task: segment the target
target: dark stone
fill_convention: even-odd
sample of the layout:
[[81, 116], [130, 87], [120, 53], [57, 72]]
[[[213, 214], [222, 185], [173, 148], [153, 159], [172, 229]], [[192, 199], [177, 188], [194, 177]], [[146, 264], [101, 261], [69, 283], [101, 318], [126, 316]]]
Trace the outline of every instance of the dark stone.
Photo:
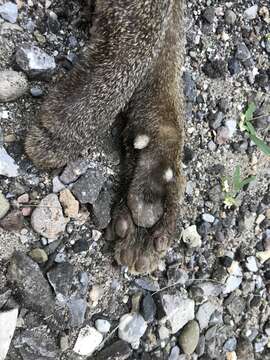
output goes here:
[[[102, 171], [96, 168], [89, 168], [85, 174], [79, 178], [73, 186], [72, 191], [75, 196], [80, 202], [82, 204], [91, 203], [89, 204], [94, 204], [97, 200], [105, 180], [105, 178]], [[60, 179], [61, 181], [61, 176]]]
[[50, 11], [48, 16], [47, 23], [50, 32], [57, 34], [59, 32], [60, 28], [60, 23], [59, 23], [57, 15], [54, 12]]
[[258, 84], [261, 87], [265, 87], [269, 85], [270, 84], [269, 82], [269, 78], [267, 72], [263, 71], [260, 71], [260, 73], [256, 75], [255, 80]]
[[56, 295], [60, 294], [65, 297], [68, 297], [71, 289], [73, 277], [74, 275], [74, 266], [66, 262], [59, 264], [52, 269], [47, 274], [48, 279], [56, 294]]
[[141, 311], [142, 315], [147, 322], [150, 323], [154, 320], [156, 312], [156, 305], [154, 301], [152, 296], [149, 294], [147, 294], [143, 299], [141, 303]]
[[222, 77], [224, 77], [227, 70], [227, 65], [225, 61], [220, 59], [216, 59], [212, 60], [208, 60], [202, 69], [205, 74], [210, 78], [215, 79]]
[[21, 252], [16, 251], [12, 256], [8, 270], [8, 278], [12, 285], [13, 290], [20, 300], [22, 305], [26, 308], [44, 314], [52, 314], [54, 307], [54, 300], [50, 286], [44, 277], [37, 263], [32, 260], [32, 259]]
[[207, 7], [202, 16], [205, 21], [210, 24], [212, 24], [214, 22], [215, 16], [215, 8], [213, 7]]
[[237, 47], [235, 55], [236, 59], [240, 60], [241, 61], [245, 61], [251, 58], [251, 54], [245, 43], [242, 42], [238, 44]]
[[196, 89], [196, 85], [194, 81], [190, 72], [185, 71], [183, 75], [184, 87], [184, 93], [188, 101], [193, 102], [197, 101], [196, 100], [197, 93]]
[[184, 156], [183, 161], [186, 165], [187, 164], [193, 160], [194, 154], [192, 149], [186, 146], [184, 146]]
[[240, 63], [237, 59], [233, 57], [234, 58], [230, 58], [228, 62], [228, 69], [231, 75], [235, 75], [240, 73], [241, 69]]
[[233, 260], [232, 258], [228, 256], [225, 256], [221, 258], [220, 261], [222, 265], [226, 268], [229, 268], [232, 264]]
[[114, 343], [106, 348], [99, 352], [96, 358], [96, 360], [124, 360], [129, 359], [132, 353], [132, 350], [128, 344], [128, 343], [122, 340], [119, 340]]
[[95, 220], [95, 224], [98, 229], [105, 229], [109, 224], [111, 220], [111, 210], [113, 202], [114, 194], [113, 188], [111, 183], [107, 182], [106, 182], [92, 208], [93, 208], [93, 213]]
[[78, 239], [80, 240], [77, 240], [73, 246], [73, 250], [75, 253], [79, 253], [84, 251], [88, 251], [89, 247], [89, 244], [87, 240], [83, 239]]

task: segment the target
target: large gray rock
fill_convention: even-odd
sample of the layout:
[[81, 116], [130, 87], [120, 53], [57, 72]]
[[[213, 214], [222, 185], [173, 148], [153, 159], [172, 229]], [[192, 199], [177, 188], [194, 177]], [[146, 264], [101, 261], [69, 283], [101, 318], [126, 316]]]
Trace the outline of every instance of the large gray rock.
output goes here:
[[63, 216], [62, 208], [58, 199], [57, 195], [53, 194], [49, 194], [44, 198], [33, 212], [31, 218], [31, 224], [34, 230], [41, 235], [49, 239], [55, 239], [61, 234], [65, 231], [66, 226], [68, 219]]
[[190, 299], [179, 291], [176, 291], [173, 295], [167, 294], [161, 294], [161, 300], [162, 306], [165, 313], [165, 317], [163, 317], [162, 321], [168, 321], [170, 325], [172, 334], [174, 334], [184, 327], [189, 321], [194, 319], [194, 309], [195, 305], [194, 301]]
[[28, 89], [28, 82], [24, 74], [14, 71], [10, 70], [6, 70], [4, 71], [0, 71], [0, 102], [4, 102], [13, 101], [20, 97], [26, 93]]
[[16, 323], [18, 314], [18, 309], [16, 308], [9, 311], [0, 313], [0, 359], [3, 360], [5, 359], [9, 349], [10, 343], [12, 339], [16, 327]]
[[18, 176], [18, 167], [15, 162], [10, 156], [3, 147], [0, 147], [0, 175], [2, 175], [8, 177], [14, 177]]
[[21, 302], [21, 303], [25, 308], [44, 314], [51, 314], [54, 308], [54, 300], [51, 289], [48, 283], [45, 279], [37, 263], [32, 260], [32, 259], [21, 252], [16, 251], [12, 256], [8, 270], [8, 278], [11, 283], [13, 288]]
[[11, 23], [15, 23], [17, 19], [18, 14], [18, 10], [17, 5], [11, 2], [6, 2], [5, 4], [1, 5], [0, 6], [0, 16]]
[[16, 58], [16, 62], [22, 71], [23, 70], [30, 78], [46, 78], [52, 75], [56, 67], [55, 61], [53, 57], [44, 52], [43, 50], [36, 46], [29, 44], [23, 44], [17, 49], [15, 57]]

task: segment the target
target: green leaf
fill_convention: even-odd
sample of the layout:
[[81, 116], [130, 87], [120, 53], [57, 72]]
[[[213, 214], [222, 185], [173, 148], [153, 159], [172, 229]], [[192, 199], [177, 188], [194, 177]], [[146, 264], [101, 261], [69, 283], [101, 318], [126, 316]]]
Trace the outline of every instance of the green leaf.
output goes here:
[[256, 109], [256, 106], [253, 102], [249, 104], [247, 109], [245, 113], [245, 121], [249, 122], [252, 121], [253, 117], [253, 115]]
[[256, 131], [254, 127], [251, 122], [247, 121], [245, 123], [246, 128], [249, 133], [250, 134], [254, 136], [256, 136]]
[[261, 151], [268, 156], [270, 156], [270, 147], [262, 140], [255, 135], [250, 133], [248, 135], [252, 141], [256, 144]]
[[241, 166], [237, 165], [234, 172], [233, 177], [233, 184], [235, 192], [237, 193], [241, 190], [241, 186], [240, 171], [240, 167]]

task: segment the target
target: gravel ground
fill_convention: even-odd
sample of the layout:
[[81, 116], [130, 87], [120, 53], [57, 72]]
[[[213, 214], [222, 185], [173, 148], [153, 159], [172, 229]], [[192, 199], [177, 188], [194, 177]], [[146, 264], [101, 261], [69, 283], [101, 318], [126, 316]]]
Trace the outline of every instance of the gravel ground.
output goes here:
[[[110, 220], [110, 209], [119, 181], [119, 157], [117, 136], [112, 137], [109, 156], [97, 153], [83, 161], [69, 164], [65, 169], [48, 173], [36, 169], [23, 153], [23, 139], [51, 83], [73, 67], [89, 36], [89, 16], [84, 4], [77, 1], [56, 1], [19, 0], [15, 3], [0, 0], [0, 278], [0, 358], [10, 360], [150, 359], [191, 360], [201, 359], [238, 360], [270, 359], [270, 160], [267, 147], [262, 151], [243, 128], [243, 114], [254, 103], [253, 123], [258, 137], [269, 143], [270, 107], [270, 13], [269, 1], [188, 1], [186, 23], [187, 35], [184, 77], [187, 103], [186, 130], [187, 137], [183, 160], [187, 183], [178, 224], [178, 233], [158, 271], [148, 277], [132, 276], [115, 265], [112, 255], [112, 245], [104, 240], [102, 231]], [[241, 180], [250, 179], [237, 187], [238, 171]]]

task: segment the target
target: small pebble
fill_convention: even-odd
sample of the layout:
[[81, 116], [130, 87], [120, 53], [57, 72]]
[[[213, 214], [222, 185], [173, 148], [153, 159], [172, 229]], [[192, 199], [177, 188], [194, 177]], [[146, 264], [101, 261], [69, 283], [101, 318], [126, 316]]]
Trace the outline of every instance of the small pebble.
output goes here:
[[33, 260], [40, 264], [44, 263], [48, 261], [48, 256], [46, 252], [42, 249], [38, 248], [36, 248], [32, 250], [29, 255], [30, 255]]
[[105, 334], [109, 332], [110, 330], [111, 325], [109, 321], [107, 320], [101, 319], [97, 319], [95, 322], [95, 326], [97, 330], [101, 333]]

